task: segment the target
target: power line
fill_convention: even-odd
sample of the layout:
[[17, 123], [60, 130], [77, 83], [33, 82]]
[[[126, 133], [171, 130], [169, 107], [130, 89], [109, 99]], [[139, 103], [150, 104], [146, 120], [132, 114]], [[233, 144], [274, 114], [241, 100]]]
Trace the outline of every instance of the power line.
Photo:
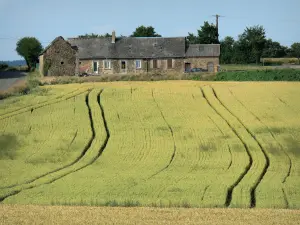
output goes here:
[[[17, 40], [20, 40], [22, 38], [12, 37], [0, 37], [0, 40], [15, 40], [13, 41]], [[52, 42], [50, 41], [40, 41], [40, 42], [45, 44], [50, 43]]]

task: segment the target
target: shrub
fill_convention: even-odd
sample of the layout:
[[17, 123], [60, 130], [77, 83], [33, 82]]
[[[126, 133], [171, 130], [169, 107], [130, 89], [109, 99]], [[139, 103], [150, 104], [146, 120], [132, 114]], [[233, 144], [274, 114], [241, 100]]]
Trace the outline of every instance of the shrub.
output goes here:
[[217, 74], [214, 80], [217, 81], [300, 81], [300, 70], [290, 69], [277, 69], [275, 70], [268, 70], [246, 71], [224, 72], [217, 73]]
[[4, 70], [8, 68], [8, 65], [5, 63], [0, 63], [0, 70]]

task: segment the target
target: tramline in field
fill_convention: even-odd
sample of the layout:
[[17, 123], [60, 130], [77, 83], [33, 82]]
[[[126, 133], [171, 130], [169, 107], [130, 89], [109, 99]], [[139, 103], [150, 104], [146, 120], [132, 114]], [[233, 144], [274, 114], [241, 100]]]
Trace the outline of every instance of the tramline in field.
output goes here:
[[50, 87], [47, 98], [36, 96], [26, 96], [26, 105], [20, 105], [20, 97], [4, 102], [8, 107], [0, 107], [0, 140], [2, 148], [0, 154], [0, 199], [3, 203], [132, 206], [229, 207], [300, 208], [300, 142], [300, 121], [298, 117], [300, 106], [296, 97], [300, 93], [298, 83], [204, 83], [185, 81], [181, 82], [128, 82], [89, 84], [76, 84]]

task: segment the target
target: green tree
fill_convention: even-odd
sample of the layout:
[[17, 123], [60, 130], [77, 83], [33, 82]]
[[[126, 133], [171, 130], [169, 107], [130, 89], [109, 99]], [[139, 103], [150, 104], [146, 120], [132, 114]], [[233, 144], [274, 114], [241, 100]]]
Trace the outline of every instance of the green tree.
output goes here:
[[286, 56], [287, 47], [283, 46], [278, 42], [271, 41], [273, 40], [271, 39], [267, 39], [265, 43], [265, 47], [262, 54], [262, 57], [267, 58], [278, 58]]
[[142, 26], [137, 27], [136, 29], [131, 36], [132, 37], [160, 37], [162, 36], [156, 33], [154, 28], [151, 26], [146, 27], [142, 25]]
[[96, 38], [107, 37], [111, 37], [112, 35], [108, 33], [107, 33], [103, 35], [96, 34], [94, 33], [89, 33], [91, 34], [80, 35], [77, 37], [82, 38]]
[[217, 44], [219, 43], [218, 36], [218, 32], [217, 28], [214, 24], [210, 24], [206, 21], [205, 20], [203, 27], [202, 25], [200, 30], [198, 30], [199, 43], [200, 42], [202, 44]]
[[199, 44], [200, 43], [199, 38], [200, 37], [196, 36], [192, 33], [188, 33], [187, 39], [187, 43], [190, 44]]
[[227, 36], [220, 42], [220, 51], [221, 49], [220, 59], [221, 63], [228, 64], [232, 63], [234, 50], [235, 39], [234, 41], [233, 37]]
[[250, 28], [246, 27], [246, 28], [242, 35], [240, 36], [240, 40], [241, 40], [243, 44], [245, 44], [248, 50], [251, 49], [251, 53], [255, 58], [256, 64], [258, 64], [262, 55], [263, 51], [264, 50], [266, 41], [265, 30], [262, 26], [256, 25], [258, 26], [248, 27]]
[[300, 64], [300, 43], [298, 42], [299, 43], [295, 43], [291, 45], [291, 55], [298, 58], [298, 64]]
[[17, 42], [16, 52], [21, 56], [24, 57], [25, 60], [29, 70], [33, 70], [31, 69], [36, 67], [35, 66], [38, 61], [39, 54], [41, 53], [43, 49], [41, 43], [34, 37], [25, 37], [21, 39]]
[[200, 30], [197, 30], [197, 37], [196, 35], [192, 33], [187, 33], [189, 34], [187, 37], [187, 42], [190, 44], [217, 44], [219, 43], [218, 36], [218, 32], [216, 27], [214, 24], [210, 24], [206, 21], [205, 21], [203, 26], [201, 26]]

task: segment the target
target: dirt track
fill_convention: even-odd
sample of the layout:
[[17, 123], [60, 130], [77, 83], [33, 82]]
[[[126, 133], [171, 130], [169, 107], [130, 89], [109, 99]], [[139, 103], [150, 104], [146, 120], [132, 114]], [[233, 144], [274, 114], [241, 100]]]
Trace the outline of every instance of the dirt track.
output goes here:
[[24, 72], [15, 71], [13, 72], [0, 72], [0, 91], [6, 90], [7, 89], [17, 82], [17, 81], [25, 79], [26, 75], [26, 73]]

